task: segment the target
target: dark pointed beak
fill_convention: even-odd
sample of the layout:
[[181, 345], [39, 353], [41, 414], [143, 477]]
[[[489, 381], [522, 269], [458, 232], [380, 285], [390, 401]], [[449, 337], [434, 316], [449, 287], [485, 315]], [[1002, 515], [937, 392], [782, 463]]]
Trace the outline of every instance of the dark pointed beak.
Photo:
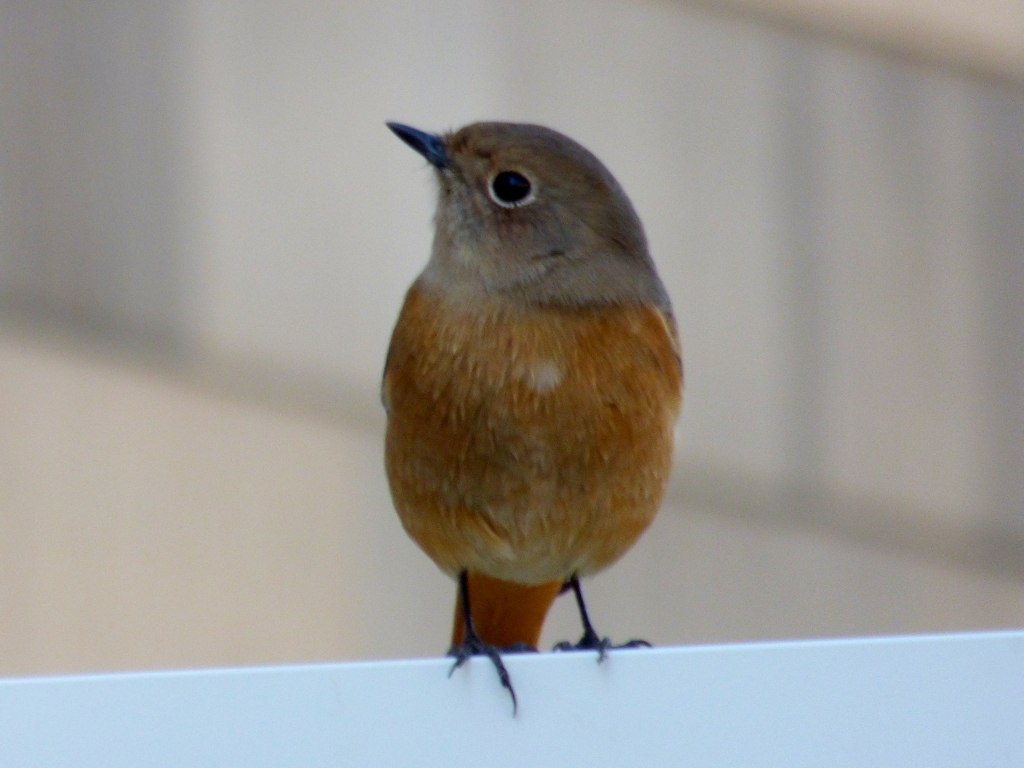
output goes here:
[[428, 161], [438, 169], [444, 169], [450, 167], [451, 163], [442, 139], [438, 136], [401, 124], [387, 121], [386, 125], [403, 141], [419, 153]]

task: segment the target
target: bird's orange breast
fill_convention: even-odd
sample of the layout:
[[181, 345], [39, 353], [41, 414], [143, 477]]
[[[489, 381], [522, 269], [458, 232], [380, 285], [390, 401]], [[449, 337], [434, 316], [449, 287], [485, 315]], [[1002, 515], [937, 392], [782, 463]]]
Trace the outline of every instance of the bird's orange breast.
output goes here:
[[682, 375], [673, 322], [652, 306], [612, 306], [585, 308], [527, 307], [496, 300], [457, 302], [430, 288], [414, 285], [409, 291], [391, 340], [382, 393], [388, 413], [385, 462], [395, 506], [408, 533], [444, 571], [454, 575], [463, 569], [530, 585], [596, 572], [625, 552], [652, 520], [663, 495], [671, 463], [673, 427], [680, 406]]

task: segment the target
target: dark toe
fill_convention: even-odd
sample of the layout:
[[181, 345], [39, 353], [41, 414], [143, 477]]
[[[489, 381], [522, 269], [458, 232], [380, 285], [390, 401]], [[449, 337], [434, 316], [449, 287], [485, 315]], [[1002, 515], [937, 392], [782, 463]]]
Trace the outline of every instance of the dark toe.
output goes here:
[[572, 644], [567, 641], [562, 641], [553, 646], [552, 650], [559, 652], [593, 650], [598, 652], [598, 662], [603, 662], [609, 649], [652, 647], [650, 643], [641, 639], [633, 639], [621, 645], [613, 645], [609, 637], [600, 638], [596, 635], [585, 634], [578, 643]]
[[485, 643], [478, 638], [470, 637], [461, 644], [450, 648], [447, 655], [456, 659], [449, 672], [449, 677], [472, 656], [485, 656], [489, 658], [494, 666], [502, 686], [509, 692], [513, 705], [513, 717], [517, 712], [517, 698], [511, 682], [510, 676], [502, 660], [499, 648]]
[[516, 642], [504, 648], [503, 651], [507, 653], [538, 653], [538, 649], [535, 647], [526, 643], [520, 642]]
[[611, 647], [615, 649], [632, 648], [643, 648], [641, 647], [649, 648], [653, 647], [651, 643], [642, 639], [631, 639], [625, 643]]

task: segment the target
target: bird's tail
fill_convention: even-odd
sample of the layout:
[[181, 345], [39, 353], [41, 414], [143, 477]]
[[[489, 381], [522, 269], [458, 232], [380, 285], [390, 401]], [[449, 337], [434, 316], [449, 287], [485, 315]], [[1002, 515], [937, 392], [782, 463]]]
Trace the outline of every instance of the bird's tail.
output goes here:
[[[485, 643], [502, 648], [518, 643], [537, 646], [547, 612], [563, 586], [561, 580], [535, 585], [527, 585], [501, 580], [470, 572], [468, 576], [469, 599], [473, 623], [478, 634]], [[452, 646], [462, 645], [464, 632], [464, 624], [461, 597], [457, 595], [452, 640]]]

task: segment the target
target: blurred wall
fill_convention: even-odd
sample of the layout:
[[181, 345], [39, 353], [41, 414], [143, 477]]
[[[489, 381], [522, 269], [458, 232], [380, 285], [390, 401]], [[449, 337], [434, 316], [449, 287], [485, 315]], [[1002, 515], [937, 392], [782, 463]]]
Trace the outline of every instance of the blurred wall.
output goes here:
[[[665, 643], [1018, 626], [1024, 621], [1024, 252], [1024, 89], [675, 4], [618, 1], [535, 3], [132, 3], [110, 0], [86, 11], [68, 3], [0, 4], [0, 673], [16, 673], [432, 654], [444, 648], [453, 588], [403, 535], [388, 501], [380, 458], [379, 370], [403, 291], [426, 259], [432, 203], [430, 171], [382, 126], [387, 118], [438, 130], [483, 118], [541, 121], [576, 137], [603, 158], [635, 200], [677, 311], [687, 367], [687, 392], [672, 488], [655, 530], [620, 564], [594, 581], [590, 595], [601, 630]], [[559, 606], [545, 638], [577, 634], [570, 606]]]
[[1024, 7], [1016, 0], [705, 0], [693, 0], [694, 3], [721, 10], [734, 9], [744, 14], [756, 16], [768, 23], [817, 31], [860, 45], [868, 45], [898, 56], [920, 58], [968, 69], [985, 76], [1020, 81], [1024, 75]]

